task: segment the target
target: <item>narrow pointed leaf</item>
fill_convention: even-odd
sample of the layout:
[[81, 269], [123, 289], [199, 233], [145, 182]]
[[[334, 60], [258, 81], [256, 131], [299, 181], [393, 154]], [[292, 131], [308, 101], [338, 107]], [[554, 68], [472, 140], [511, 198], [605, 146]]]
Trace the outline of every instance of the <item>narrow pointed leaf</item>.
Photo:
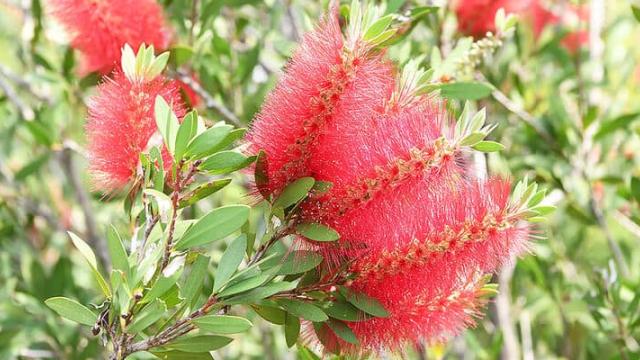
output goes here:
[[232, 334], [245, 332], [251, 328], [253, 324], [248, 320], [244, 318], [236, 316], [220, 315], [208, 315], [196, 319], [191, 322], [195, 323], [198, 327], [198, 328], [204, 331], [219, 334]]
[[54, 297], [46, 300], [45, 304], [61, 316], [75, 322], [86, 325], [94, 325], [97, 320], [97, 315], [83, 305], [74, 300], [64, 297]]
[[214, 286], [213, 291], [216, 292], [225, 285], [235, 272], [242, 261], [246, 250], [247, 242], [247, 236], [243, 234], [234, 240], [225, 251], [217, 267], [214, 279]]
[[210, 243], [221, 239], [231, 234], [242, 227], [247, 220], [249, 215], [249, 207], [245, 205], [231, 205], [215, 209], [200, 219], [186, 231], [182, 238], [176, 243], [176, 249], [181, 250]]

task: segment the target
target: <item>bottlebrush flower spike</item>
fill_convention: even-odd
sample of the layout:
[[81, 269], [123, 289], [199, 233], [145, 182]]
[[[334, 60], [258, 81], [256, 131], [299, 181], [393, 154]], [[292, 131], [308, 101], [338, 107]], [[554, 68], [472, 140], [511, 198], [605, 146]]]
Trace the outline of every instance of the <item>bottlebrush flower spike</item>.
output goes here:
[[496, 25], [494, 20], [497, 12], [502, 8], [507, 13], [511, 13], [520, 14], [528, 10], [531, 6], [539, 0], [459, 0], [454, 3], [454, 10], [457, 17], [459, 30], [465, 35], [472, 36], [477, 39], [483, 38], [489, 32], [496, 33]]
[[152, 45], [159, 49], [164, 49], [168, 47], [171, 35], [171, 31], [165, 22], [161, 6], [154, 0], [51, 0], [52, 10], [53, 15], [61, 22], [70, 34], [72, 47], [78, 50], [82, 55], [81, 64], [79, 72], [85, 74], [96, 71], [102, 74], [108, 74], [116, 67], [120, 58], [120, 51], [125, 44], [129, 44], [135, 48], [144, 43]]
[[[321, 341], [327, 351], [362, 356], [391, 349], [398, 350], [412, 343], [416, 344], [421, 340], [427, 339], [430, 344], [444, 341], [460, 333], [465, 329], [474, 325], [476, 318], [480, 317], [487, 300], [493, 293], [491, 284], [486, 284], [490, 277], [478, 272], [471, 272], [460, 277], [453, 282], [434, 287], [432, 282], [426, 284], [419, 282], [424, 281], [424, 277], [417, 278], [403, 277], [400, 284], [379, 282], [375, 283], [354, 283], [350, 289], [370, 294], [388, 308], [393, 309], [389, 317], [376, 317], [361, 321], [346, 323], [358, 339], [358, 344], [347, 343], [328, 328], [320, 329], [320, 335], [316, 330], [316, 338], [322, 337]], [[396, 279], [385, 279], [391, 281]]]
[[341, 232], [341, 242], [356, 234], [363, 239], [353, 252], [361, 255], [347, 257], [355, 260], [349, 268], [354, 277], [350, 285], [351, 289], [377, 299], [389, 313], [389, 317], [347, 323], [359, 340], [359, 346], [353, 346], [341, 340], [337, 340], [343, 352], [356, 353], [369, 350], [398, 349], [403, 345], [421, 340], [438, 342], [458, 333], [472, 324], [482, 304], [480, 275], [495, 271], [500, 266], [527, 249], [526, 240], [530, 232], [525, 220], [533, 220], [552, 209], [538, 205], [545, 193], [538, 191], [535, 184], [520, 183], [514, 191], [514, 196], [509, 200], [509, 182], [494, 179], [486, 182], [460, 183], [452, 190], [441, 184], [436, 184], [432, 194], [416, 191], [420, 188], [397, 187], [398, 194], [387, 197], [383, 206], [373, 199], [359, 218], [347, 217], [355, 224], [347, 237]]
[[384, 99], [393, 89], [394, 83], [391, 64], [383, 59], [376, 47], [382, 39], [389, 36], [388, 23], [379, 24], [376, 31], [370, 31], [375, 18], [374, 10], [354, 13], [349, 20], [351, 24], [346, 39], [342, 35], [338, 20], [337, 7], [333, 7], [331, 11], [315, 30], [305, 35], [303, 41], [295, 52], [276, 88], [267, 98], [261, 111], [257, 116], [247, 136], [250, 153], [256, 153], [262, 149], [267, 155], [267, 170], [269, 182], [261, 193], [278, 193], [291, 181], [309, 174], [308, 162], [327, 130], [337, 117], [363, 115], [382, 105]]
[[[88, 118], [86, 127], [88, 140], [89, 166], [92, 173], [96, 188], [109, 192], [122, 189], [135, 174], [139, 161], [139, 154], [152, 146], [162, 144], [161, 138], [153, 135], [158, 131], [154, 116], [154, 105], [156, 96], [161, 95], [172, 107], [179, 119], [185, 112], [177, 85], [161, 75], [168, 57], [167, 52], [156, 57], [153, 54], [153, 47], [141, 46], [136, 56], [127, 44], [122, 51], [122, 71], [115, 71], [112, 78], [107, 78], [98, 88], [97, 95], [90, 100]], [[169, 158], [165, 152], [165, 166], [170, 166]], [[160, 139], [157, 143], [153, 142], [155, 138]]]
[[588, 43], [589, 36], [587, 26], [590, 14], [590, 8], [586, 5], [562, 4], [555, 6], [552, 10], [544, 6], [540, 1], [536, 1], [530, 10], [530, 17], [533, 24], [534, 36], [538, 39], [546, 26], [553, 25], [558, 25], [567, 28], [568, 32], [560, 43], [571, 53], [575, 53], [582, 46]]

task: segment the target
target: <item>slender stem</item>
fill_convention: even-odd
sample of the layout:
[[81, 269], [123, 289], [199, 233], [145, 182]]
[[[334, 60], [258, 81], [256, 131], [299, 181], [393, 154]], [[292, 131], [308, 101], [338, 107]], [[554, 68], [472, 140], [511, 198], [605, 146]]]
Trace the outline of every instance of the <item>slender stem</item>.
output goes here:
[[189, 322], [196, 318], [207, 314], [217, 302], [217, 298], [215, 296], [211, 296], [201, 308], [193, 312], [187, 317], [178, 321], [171, 326], [158, 334], [149, 338], [127, 346], [122, 350], [124, 357], [134, 352], [143, 351], [166, 344], [183, 335], [195, 329], [195, 326]]
[[155, 215], [148, 219], [145, 225], [145, 229], [143, 235], [142, 242], [140, 245], [138, 252], [138, 262], [142, 261], [147, 241], [153, 229], [159, 220], [159, 215]]
[[219, 113], [228, 121], [237, 127], [242, 127], [243, 125], [238, 117], [234, 113], [221, 103], [215, 100], [212, 95], [208, 93], [205, 89], [186, 72], [179, 70], [172, 75], [187, 85], [199, 96], [203, 99], [207, 108], [215, 110]]
[[169, 263], [175, 228], [176, 222], [177, 221], [178, 205], [182, 183], [181, 172], [183, 161], [182, 161], [177, 165], [177, 169], [174, 184], [174, 188], [171, 196], [172, 206], [172, 216], [170, 221], [169, 228], [162, 261], [160, 271], [164, 270]]
[[72, 154], [73, 145], [66, 142], [59, 155], [58, 159], [72, 189], [78, 203], [84, 215], [86, 231], [86, 237], [91, 246], [97, 250], [98, 257], [102, 266], [108, 269], [110, 264], [106, 245], [103, 239], [98, 235], [97, 224], [94, 215], [94, 211], [89, 199], [89, 195], [83, 185], [73, 161]]
[[605, 218], [603, 211], [597, 202], [592, 194], [589, 204], [591, 210], [594, 215], [599, 226], [602, 230], [605, 235], [608, 245], [613, 254], [614, 260], [620, 272], [624, 277], [628, 277], [629, 273], [629, 268], [627, 264], [621, 249], [618, 244], [615, 240], [610, 230]]
[[4, 76], [0, 76], [0, 87], [7, 97], [11, 103], [13, 103], [20, 113], [20, 114], [25, 120], [30, 121], [34, 119], [35, 115], [32, 109], [24, 103], [14, 90], [9, 83], [7, 83], [3, 77]]

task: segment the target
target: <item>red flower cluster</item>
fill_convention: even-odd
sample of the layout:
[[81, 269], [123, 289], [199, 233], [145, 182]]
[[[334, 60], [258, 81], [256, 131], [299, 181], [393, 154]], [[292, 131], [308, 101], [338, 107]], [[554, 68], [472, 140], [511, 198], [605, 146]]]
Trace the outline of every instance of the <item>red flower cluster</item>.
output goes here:
[[[162, 137], [157, 137], [158, 142], [153, 144], [157, 128], [154, 116], [154, 103], [157, 96], [162, 96], [172, 107], [178, 118], [182, 118], [185, 112], [178, 86], [174, 81], [169, 81], [161, 75], [147, 81], [132, 81], [120, 71], [115, 71], [112, 78], [107, 78], [98, 88], [97, 94], [89, 103], [89, 113], [86, 127], [87, 133], [90, 170], [94, 178], [94, 183], [97, 188], [107, 192], [121, 190], [135, 174], [139, 161], [139, 154], [150, 146], [162, 144]], [[170, 159], [165, 152], [165, 165], [170, 167]]]
[[539, 0], [457, 0], [454, 4], [456, 14], [458, 21], [458, 27], [461, 32], [476, 39], [483, 38], [487, 32], [491, 32], [495, 33], [495, 15], [500, 8], [504, 8], [505, 12], [519, 14], [525, 12], [533, 3]]
[[80, 73], [85, 74], [96, 71], [102, 74], [108, 74], [115, 68], [120, 59], [122, 46], [127, 43], [135, 49], [142, 44], [152, 45], [159, 50], [167, 48], [171, 37], [171, 30], [166, 26], [161, 6], [154, 0], [51, 0], [53, 13], [65, 27], [72, 37], [72, 46], [82, 54]]
[[553, 25], [565, 27], [570, 31], [563, 39], [562, 43], [566, 49], [573, 53], [588, 41], [588, 32], [585, 28], [589, 15], [589, 9], [585, 6], [578, 6], [571, 4], [555, 4], [541, 0], [458, 0], [454, 5], [460, 31], [475, 38], [483, 38], [487, 32], [496, 32], [494, 20], [496, 13], [500, 8], [504, 8], [506, 13], [520, 14], [522, 18], [531, 22], [535, 37], [538, 38], [546, 26]]
[[476, 180], [467, 163], [469, 148], [462, 144], [441, 104], [432, 98], [418, 95], [413, 80], [420, 74], [405, 73], [400, 77], [381, 51], [372, 48], [361, 34], [342, 36], [336, 16], [329, 16], [316, 30], [306, 35], [276, 89], [271, 93], [248, 135], [252, 151], [266, 150], [269, 181], [262, 191], [277, 195], [289, 182], [303, 176], [333, 183], [329, 192], [308, 200], [302, 207], [304, 221], [321, 222], [337, 230], [341, 237], [337, 245], [321, 247], [327, 258], [352, 261], [350, 270], [356, 277], [349, 286], [380, 301], [390, 313], [390, 317], [347, 323], [361, 342], [358, 348], [331, 335], [343, 351], [356, 352], [398, 347], [402, 343], [421, 340], [437, 341], [460, 331], [470, 324], [484, 302], [483, 277], [525, 250], [529, 229], [522, 223], [518, 208], [509, 201], [509, 183], [500, 179]]

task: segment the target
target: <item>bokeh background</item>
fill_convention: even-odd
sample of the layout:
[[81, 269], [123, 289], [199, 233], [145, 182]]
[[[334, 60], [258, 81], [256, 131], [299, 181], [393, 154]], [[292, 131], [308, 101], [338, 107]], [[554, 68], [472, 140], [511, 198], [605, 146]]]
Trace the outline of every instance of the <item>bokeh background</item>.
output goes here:
[[[445, 344], [426, 344], [406, 349], [405, 359], [640, 359], [640, 121], [640, 46], [640, 10], [627, 1], [588, 0], [580, 2], [592, 11], [574, 24], [588, 31], [586, 40], [575, 52], [567, 49], [562, 40], [572, 29], [566, 23], [547, 26], [536, 40], [527, 21], [477, 70], [497, 89], [477, 102], [488, 109], [488, 121], [499, 126], [491, 136], [506, 146], [504, 151], [486, 157], [488, 171], [517, 179], [527, 176], [545, 187], [558, 210], [539, 226], [530, 254], [501, 271], [493, 280], [500, 284], [500, 291], [476, 326]], [[42, 304], [45, 298], [64, 294], [86, 304], [96, 299], [88, 270], [64, 233], [67, 229], [84, 235], [99, 254], [104, 253], [103, 237], [108, 223], [130, 232], [132, 228], [122, 209], [123, 196], [107, 196], [91, 187], [84, 157], [86, 104], [100, 79], [95, 75], [80, 77], [76, 73], [77, 55], [70, 47], [63, 28], [50, 16], [46, 0], [0, 0], [0, 359], [102, 359], [101, 339], [92, 337], [88, 329], [62, 319]], [[302, 34], [311, 28], [327, 6], [327, 1], [301, 0], [162, 0], [169, 21], [175, 30], [171, 61], [175, 76], [200, 83], [199, 112], [207, 118], [249, 124]], [[416, 6], [439, 5], [442, 9], [415, 22], [405, 38], [388, 49], [389, 56], [399, 64], [416, 57], [428, 66], [435, 46], [445, 56], [461, 37], [452, 5], [446, 1], [386, 0], [387, 11], [402, 13]], [[314, 359], [312, 354], [285, 346], [282, 328], [256, 320], [258, 325], [215, 358], [231, 359]], [[250, 202], [240, 180], [209, 200], [207, 207], [233, 202]]]

